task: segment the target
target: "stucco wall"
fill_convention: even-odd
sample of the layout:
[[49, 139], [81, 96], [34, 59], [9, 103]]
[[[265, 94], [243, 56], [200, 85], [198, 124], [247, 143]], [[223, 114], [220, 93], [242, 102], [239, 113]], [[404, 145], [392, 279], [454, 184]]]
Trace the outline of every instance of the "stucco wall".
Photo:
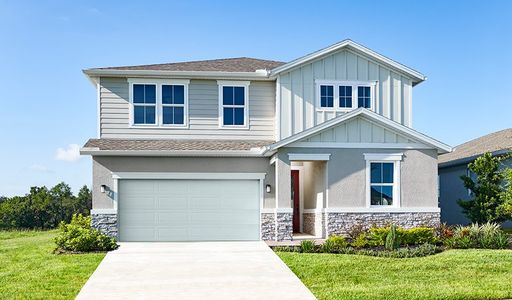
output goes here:
[[279, 156], [283, 161], [288, 159], [288, 153], [327, 153], [331, 154], [330, 159], [327, 165], [328, 171], [328, 207], [366, 207], [366, 162], [364, 159], [364, 153], [395, 153], [399, 152], [404, 154], [401, 164], [401, 207], [437, 207], [437, 154], [436, 150], [405, 150], [395, 149], [391, 150], [383, 149], [323, 149], [301, 148], [284, 148], [279, 151]]
[[326, 163], [321, 161], [314, 162], [303, 162], [304, 170], [303, 176], [304, 188], [304, 209], [311, 209], [320, 208], [324, 207], [323, 203], [325, 198], [325, 171]]
[[190, 157], [103, 157], [93, 157], [93, 209], [106, 209], [113, 208], [112, 193], [100, 193], [100, 186], [103, 184], [109, 187], [113, 186], [112, 172], [196, 172], [221, 173], [225, 172], [254, 173], [266, 173], [264, 185], [269, 184], [272, 186], [271, 193], [264, 193], [264, 208], [271, 208], [275, 207], [275, 203], [274, 166], [269, 164], [269, 158], [212, 158]]

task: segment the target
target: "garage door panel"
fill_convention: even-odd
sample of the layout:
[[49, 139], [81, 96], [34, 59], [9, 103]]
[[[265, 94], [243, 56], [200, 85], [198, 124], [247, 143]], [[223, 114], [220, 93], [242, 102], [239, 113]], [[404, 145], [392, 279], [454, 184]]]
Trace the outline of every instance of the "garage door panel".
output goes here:
[[255, 180], [119, 180], [119, 231], [121, 241], [193, 241], [216, 240], [259, 240], [259, 182]]
[[157, 204], [156, 208], [158, 209], [167, 210], [183, 210], [187, 209], [188, 205], [187, 197], [185, 196], [176, 196], [172, 197], [167, 195], [160, 195], [156, 200]]
[[175, 211], [171, 212], [155, 212], [156, 218], [156, 225], [161, 226], [181, 226], [185, 224], [188, 224], [189, 220], [189, 218], [187, 214], [187, 211]]
[[154, 212], [152, 211], [146, 212], [142, 211], [138, 211], [140, 212], [128, 212], [123, 214], [122, 220], [120, 220], [120, 223], [127, 224], [125, 225], [129, 226], [129, 224], [137, 224], [137, 226], [153, 226], [157, 224], [156, 221], [156, 216]]

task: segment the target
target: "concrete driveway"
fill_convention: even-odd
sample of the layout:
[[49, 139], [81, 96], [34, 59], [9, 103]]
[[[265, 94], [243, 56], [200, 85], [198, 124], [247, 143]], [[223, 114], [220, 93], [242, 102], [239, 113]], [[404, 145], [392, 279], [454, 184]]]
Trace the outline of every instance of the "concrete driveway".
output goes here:
[[247, 299], [316, 299], [313, 295], [264, 242], [198, 242], [176, 243], [122, 243], [118, 250], [108, 253], [96, 270], [81, 290], [76, 299]]

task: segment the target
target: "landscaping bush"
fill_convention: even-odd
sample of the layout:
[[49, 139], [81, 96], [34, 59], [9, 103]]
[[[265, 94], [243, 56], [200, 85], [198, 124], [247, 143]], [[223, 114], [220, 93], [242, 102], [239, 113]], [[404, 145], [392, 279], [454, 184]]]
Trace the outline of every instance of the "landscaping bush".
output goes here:
[[[403, 246], [410, 245], [421, 245], [426, 243], [433, 244], [437, 243], [439, 241], [436, 237], [435, 231], [433, 228], [425, 227], [418, 227], [409, 229], [405, 229], [397, 227], [396, 230], [396, 241], [399, 245]], [[368, 230], [367, 238], [368, 246], [373, 247], [385, 246], [387, 236], [388, 236], [390, 231], [390, 227], [373, 227]]]
[[300, 244], [300, 248], [301, 252], [306, 253], [311, 253], [315, 252], [316, 246], [314, 241], [312, 240], [302, 240]]
[[108, 236], [95, 229], [91, 228], [90, 224], [91, 218], [80, 214], [72, 216], [71, 222], [68, 224], [62, 222], [59, 226], [60, 233], [55, 237], [55, 242], [57, 246], [56, 251], [67, 252], [82, 252], [105, 251], [113, 250], [119, 248], [114, 238]]
[[369, 246], [367, 234], [363, 232], [362, 231], [350, 244], [351, 246], [355, 248], [364, 248]]
[[334, 253], [338, 252], [341, 248], [345, 248], [349, 245], [344, 236], [333, 235], [326, 239], [325, 241], [321, 246], [320, 251], [326, 253]]
[[391, 225], [390, 229], [386, 237], [385, 246], [386, 250], [390, 251], [398, 249], [400, 242], [399, 238], [397, 235], [397, 228], [395, 224], [394, 224], [392, 225]]
[[507, 234], [503, 232], [498, 224], [494, 223], [487, 223], [482, 225], [474, 224], [467, 226], [458, 226], [454, 228], [452, 237], [448, 238], [444, 241], [445, 246], [451, 248], [466, 249], [471, 248], [494, 249], [504, 249], [509, 247], [510, 245]]

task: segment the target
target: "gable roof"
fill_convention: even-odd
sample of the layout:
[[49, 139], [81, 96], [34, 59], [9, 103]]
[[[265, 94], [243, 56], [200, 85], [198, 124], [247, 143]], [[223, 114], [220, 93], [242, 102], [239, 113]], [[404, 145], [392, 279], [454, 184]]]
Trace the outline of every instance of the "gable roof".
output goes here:
[[255, 72], [258, 70], [270, 70], [286, 63], [283, 62], [245, 57], [241, 57], [237, 58], [215, 59], [209, 60], [189, 61], [158, 64], [140, 65], [131, 66], [109, 67], [90, 69], [91, 70], [148, 70], [171, 71], [194, 71], [203, 72], [207, 71], [220, 72]]
[[469, 141], [455, 147], [453, 152], [439, 156], [439, 163], [440, 167], [446, 167], [469, 162], [486, 152], [490, 152], [498, 155], [512, 150], [512, 128], [508, 128], [503, 130], [486, 135]]
[[402, 72], [411, 76], [413, 80], [413, 84], [416, 84], [426, 80], [426, 76], [419, 72], [395, 61], [355, 42], [349, 39], [345, 39], [345, 40], [309, 54], [277, 67], [271, 71], [271, 76], [274, 76], [289, 70], [303, 64], [314, 60], [332, 53], [344, 48], [351, 49], [368, 56], [394, 69]]
[[357, 117], [364, 117], [385, 127], [416, 140], [438, 150], [438, 153], [444, 153], [449, 152], [453, 149], [451, 147], [443, 143], [421, 133], [369, 110], [364, 108], [359, 108], [350, 112], [327, 121], [284, 139], [273, 144], [268, 147], [270, 151], [287, 146], [293, 143], [310, 137], [322, 131], [332, 128], [337, 125]]

